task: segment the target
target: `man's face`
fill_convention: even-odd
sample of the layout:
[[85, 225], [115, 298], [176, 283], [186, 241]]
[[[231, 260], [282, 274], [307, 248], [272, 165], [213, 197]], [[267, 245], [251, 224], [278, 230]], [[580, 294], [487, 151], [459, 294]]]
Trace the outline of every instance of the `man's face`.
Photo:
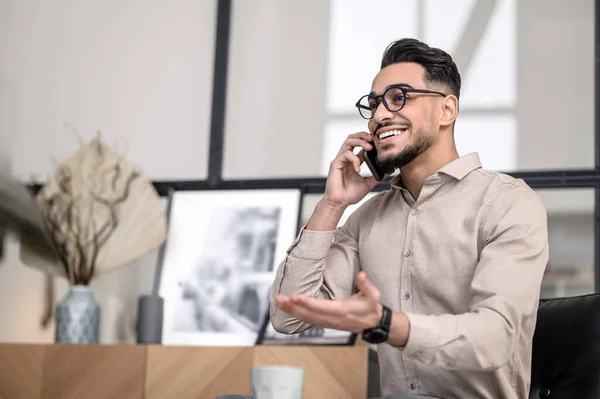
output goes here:
[[[432, 96], [431, 94], [415, 93], [407, 92], [404, 105], [399, 111], [392, 112], [386, 108], [382, 101], [378, 106], [373, 117], [368, 123], [369, 131], [373, 135], [378, 154], [379, 163], [383, 165], [385, 169], [399, 168], [409, 163], [435, 143], [439, 127], [437, 118], [436, 105], [442, 96]], [[410, 88], [435, 90], [440, 88], [428, 87], [423, 80], [424, 68], [417, 63], [401, 63], [388, 66], [381, 70], [375, 78], [372, 85], [371, 94], [376, 95], [382, 95], [390, 85], [404, 84]], [[401, 99], [402, 92], [398, 91], [393, 95], [393, 99]], [[393, 135], [388, 134], [393, 131]]]

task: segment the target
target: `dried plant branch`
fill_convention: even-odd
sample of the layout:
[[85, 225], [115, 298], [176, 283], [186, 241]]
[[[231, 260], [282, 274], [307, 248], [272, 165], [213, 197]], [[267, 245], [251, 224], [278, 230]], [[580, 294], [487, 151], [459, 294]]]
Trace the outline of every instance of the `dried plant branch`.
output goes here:
[[[110, 200], [92, 193], [92, 198], [99, 203], [105, 206], [109, 213], [109, 219], [96, 233], [93, 238], [95, 251], [95, 256], [93, 257], [89, 273], [88, 279], [92, 278], [96, 264], [97, 253], [106, 243], [118, 226], [117, 207], [119, 205], [128, 199], [133, 182], [141, 175], [135, 171], [128, 175], [124, 184], [123, 187], [122, 193], [115, 198]], [[112, 180], [112, 185], [113, 191], [117, 191], [117, 184], [118, 178], [121, 174], [121, 170], [120, 165], [116, 164], [114, 168], [116, 172]]]
[[129, 198], [134, 181], [142, 175], [136, 171], [125, 173], [121, 160], [107, 166], [107, 155], [100, 141], [96, 140], [92, 144], [92, 162], [89, 172], [78, 171], [75, 167], [82, 168], [85, 163], [83, 159], [79, 159], [73, 168], [62, 167], [57, 170], [56, 179], [56, 191], [38, 199], [52, 238], [57, 248], [68, 278], [72, 284], [89, 284], [94, 274], [100, 252], [109, 240], [119, 225], [119, 206]]
[[49, 274], [46, 274], [44, 288], [45, 292], [44, 299], [44, 309], [42, 317], [40, 324], [43, 329], [45, 329], [49, 326], [53, 316], [54, 312], [55, 292], [55, 288], [53, 276]]

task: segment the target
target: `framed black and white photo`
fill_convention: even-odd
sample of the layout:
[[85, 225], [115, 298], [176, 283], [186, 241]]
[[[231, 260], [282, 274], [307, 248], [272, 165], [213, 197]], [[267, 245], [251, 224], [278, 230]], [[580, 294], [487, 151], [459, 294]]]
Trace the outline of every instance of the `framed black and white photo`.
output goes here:
[[221, 190], [177, 191], [172, 193], [169, 214], [168, 237], [159, 273], [158, 294], [164, 298], [163, 344], [217, 346], [250, 346], [255, 344], [264, 323], [264, 315], [269, 310], [269, 291], [275, 275], [277, 264], [282, 261], [297, 232], [300, 197], [300, 190], [290, 189], [275, 190]]

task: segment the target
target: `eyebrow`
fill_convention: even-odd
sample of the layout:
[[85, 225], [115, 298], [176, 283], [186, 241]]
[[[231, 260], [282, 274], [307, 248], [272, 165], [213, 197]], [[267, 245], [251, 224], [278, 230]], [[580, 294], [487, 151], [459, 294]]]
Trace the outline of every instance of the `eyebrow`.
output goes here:
[[[391, 87], [404, 87], [412, 89], [414, 89], [415, 88], [411, 85], [407, 83], [395, 83], [397, 84], [392, 84], [385, 87], [384, 91], [390, 88]], [[372, 90], [369, 94], [369, 96], [376, 96], [377, 94], [373, 91]]]

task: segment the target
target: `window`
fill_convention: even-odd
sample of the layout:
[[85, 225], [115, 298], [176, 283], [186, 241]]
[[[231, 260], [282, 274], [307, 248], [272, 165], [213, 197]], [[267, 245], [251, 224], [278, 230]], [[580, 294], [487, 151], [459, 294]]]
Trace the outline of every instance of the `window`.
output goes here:
[[[461, 106], [455, 132], [455, 140], [460, 154], [478, 150], [485, 168], [503, 171], [542, 169], [593, 168], [593, 86], [588, 83], [594, 79], [594, 3], [590, 0], [579, 2], [575, 8], [568, 2], [518, 2], [514, 0], [479, 2], [472, 0], [453, 2], [442, 0], [384, 0], [369, 4], [356, 0], [331, 0], [327, 100], [327, 114], [320, 174], [326, 176], [329, 165], [347, 134], [367, 130], [366, 122], [357, 114], [354, 103], [360, 96], [369, 92], [371, 81], [378, 71], [381, 57], [386, 46], [393, 40], [405, 37], [415, 37], [449, 52], [457, 64], [462, 77]], [[561, 56], [556, 58], [556, 48], [561, 48]], [[542, 143], [545, 151], [539, 151]], [[544, 13], [538, 12], [543, 5]]]

